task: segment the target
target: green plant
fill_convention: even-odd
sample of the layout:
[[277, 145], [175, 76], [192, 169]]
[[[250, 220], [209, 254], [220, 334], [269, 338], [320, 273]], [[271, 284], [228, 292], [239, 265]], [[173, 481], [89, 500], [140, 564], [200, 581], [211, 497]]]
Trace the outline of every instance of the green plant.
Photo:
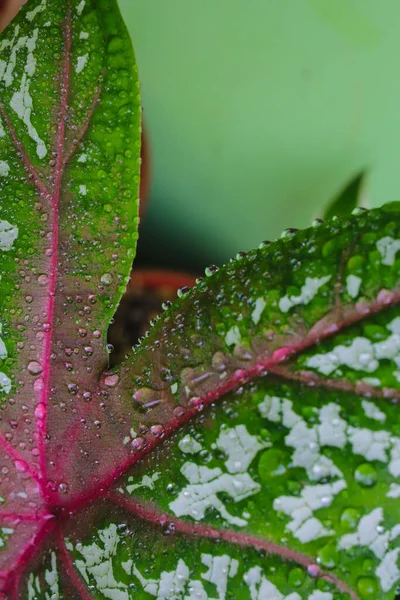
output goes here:
[[140, 129], [137, 80], [130, 43], [113, 0], [33, 0], [4, 33], [0, 42], [0, 191], [1, 356], [0, 471], [0, 587], [4, 598], [199, 599], [304, 600], [393, 599], [399, 580], [400, 425], [397, 406], [400, 395], [399, 203], [324, 224], [302, 232], [287, 230], [281, 240], [241, 256], [220, 270], [211, 266], [193, 289], [181, 289], [178, 300], [158, 318], [147, 335], [119, 367], [107, 371], [106, 329], [127, 282], [136, 238], [136, 204]]

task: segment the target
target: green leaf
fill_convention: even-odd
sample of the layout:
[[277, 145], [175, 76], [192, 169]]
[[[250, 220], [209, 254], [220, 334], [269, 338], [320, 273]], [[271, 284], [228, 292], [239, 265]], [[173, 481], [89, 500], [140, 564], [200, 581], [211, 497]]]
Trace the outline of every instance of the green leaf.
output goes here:
[[[2, 38], [2, 52], [20, 75], [8, 85], [1, 76], [6, 163], [2, 193], [8, 223], [0, 258], [3, 326], [2, 339], [3, 404], [0, 415], [0, 592], [5, 599], [218, 600], [393, 600], [400, 581], [400, 529], [397, 516], [400, 494], [400, 424], [398, 413], [400, 394], [400, 203], [298, 232], [289, 229], [283, 238], [244, 255], [219, 270], [212, 266], [192, 290], [183, 289], [122, 366], [106, 372], [105, 330], [129, 271], [132, 241], [136, 236], [129, 198], [135, 195], [139, 112], [132, 53], [112, 0], [54, 1], [48, 8], [44, 0], [29, 5]], [[23, 82], [24, 98], [33, 63], [29, 92], [37, 103], [44, 88], [61, 90], [58, 104], [49, 91], [41, 107], [24, 124], [8, 109]], [[82, 32], [93, 34], [94, 45], [81, 71], [78, 60]], [[38, 61], [25, 47], [36, 28], [52, 28], [52, 36], [37, 36]], [[81, 108], [89, 109], [99, 75], [103, 83], [87, 130]], [[121, 112], [115, 87], [121, 76], [130, 100]], [[57, 149], [54, 165], [39, 155], [53, 140]], [[124, 141], [125, 157], [114, 156], [113, 147], [120, 135]], [[94, 194], [81, 194], [79, 185], [93, 186]], [[109, 195], [113, 200], [111, 211], [102, 208]], [[88, 155], [87, 166], [77, 161], [82, 152]]]
[[[114, 0], [32, 0], [0, 37], [0, 323], [0, 403], [2, 407], [0, 438], [3, 478], [0, 485], [1, 506], [0, 511], [5, 531], [0, 558], [0, 580], [8, 581], [11, 573], [15, 572], [13, 586], [18, 577], [17, 565], [22, 565], [40, 530], [40, 516], [70, 487], [85, 477], [77, 459], [71, 466], [67, 480], [54, 482], [55, 474], [66, 471], [49, 457], [48, 445], [51, 435], [65, 449], [73, 431], [80, 437], [74, 421], [83, 422], [82, 410], [77, 417], [77, 406], [94, 398], [96, 406], [90, 413], [94, 422], [103, 410], [98, 399], [98, 374], [107, 366], [106, 331], [128, 279], [137, 237], [137, 208], [140, 138], [140, 111], [137, 73], [131, 44]], [[92, 473], [96, 471], [97, 456], [92, 455]]]
[[[109, 401], [127, 397], [120, 438], [113, 439], [113, 453], [98, 455], [110, 471], [101, 481], [87, 477], [83, 491], [69, 490], [61, 517], [53, 510], [47, 521], [54, 524], [39, 566], [27, 569], [27, 592], [45, 598], [51, 591], [68, 597], [135, 599], [167, 598], [317, 600], [371, 599], [392, 600], [400, 580], [398, 508], [400, 493], [400, 423], [398, 419], [400, 346], [399, 272], [400, 228], [397, 204], [291, 235], [242, 257], [218, 271], [208, 269], [206, 278], [184, 294], [159, 319], [132, 356], [115, 374]], [[131, 454], [121, 462], [120, 447], [130, 448]]]
[[365, 177], [365, 173], [361, 172], [354, 177], [331, 203], [324, 213], [324, 219], [330, 219], [334, 217], [341, 217], [350, 215], [353, 210], [359, 205], [360, 198]]

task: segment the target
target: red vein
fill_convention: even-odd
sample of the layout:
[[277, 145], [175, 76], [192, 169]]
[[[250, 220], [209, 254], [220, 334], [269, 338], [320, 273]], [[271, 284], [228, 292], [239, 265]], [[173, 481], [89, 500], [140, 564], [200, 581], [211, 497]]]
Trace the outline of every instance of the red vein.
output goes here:
[[0, 434], [0, 446], [2, 446], [5, 451], [14, 461], [19, 462], [21, 467], [30, 474], [33, 479], [37, 482], [40, 487], [42, 487], [43, 483], [40, 476], [32, 467], [29, 463], [22, 459], [18, 451], [6, 440], [2, 434]]
[[[98, 489], [109, 489], [115, 482], [121, 476], [167, 438], [174, 434], [177, 430], [198, 414], [202, 408], [215, 402], [229, 392], [240, 386], [244, 385], [257, 377], [264, 376], [270, 371], [271, 372], [282, 363], [323, 340], [336, 335], [340, 330], [382, 310], [394, 305], [400, 302], [400, 289], [390, 293], [383, 289], [369, 306], [362, 306], [362, 310], [353, 310], [338, 324], [329, 323], [329, 317], [334, 311], [330, 313], [319, 322], [314, 325], [309, 335], [300, 342], [277, 349], [271, 356], [246, 370], [238, 370], [221, 385], [198, 399], [196, 406], [187, 409], [181, 417], [175, 417], [163, 425], [164, 429], [162, 436], [158, 437], [146, 434], [144, 447], [128, 457], [127, 460], [97, 483], [95, 488], [93, 488], [79, 498], [72, 501], [64, 506], [71, 510], [77, 510], [98, 497]], [[320, 325], [321, 322], [327, 325], [324, 330]]]
[[0, 512], [0, 520], [26, 521], [35, 521], [49, 519], [54, 516], [49, 513], [25, 513], [21, 514], [9, 512]]
[[65, 167], [75, 153], [79, 147], [82, 140], [87, 132], [92, 118], [96, 108], [96, 105], [100, 97], [101, 90], [101, 86], [99, 82], [96, 88], [94, 93], [92, 97], [91, 103], [77, 137], [73, 144], [71, 144], [70, 150], [66, 153], [63, 162], [63, 166]]
[[54, 528], [56, 523], [56, 519], [44, 518], [42, 524], [25, 549], [17, 559], [17, 567], [10, 566], [10, 571], [4, 571], [0, 572], [0, 578], [4, 579], [8, 578], [7, 586], [2, 590], [6, 592], [12, 590], [14, 600], [19, 600], [20, 598], [19, 592], [20, 578], [35, 552], [41, 547], [48, 536]]
[[42, 476], [45, 477], [46, 469], [45, 442], [47, 430], [47, 416], [51, 366], [50, 356], [54, 325], [54, 319], [56, 287], [58, 272], [59, 216], [59, 204], [63, 171], [63, 158], [65, 127], [65, 119], [67, 111], [70, 78], [71, 22], [71, 9], [69, 4], [67, 11], [67, 15], [65, 27], [65, 42], [63, 72], [61, 84], [61, 99], [56, 151], [57, 151], [57, 159], [55, 167], [55, 179], [54, 192], [51, 198], [52, 212], [51, 232], [52, 230], [51, 245], [52, 255], [51, 255], [46, 313], [50, 328], [45, 334], [43, 346], [43, 385], [39, 394], [40, 402], [43, 408], [44, 414], [43, 418], [37, 420], [37, 426], [39, 435], [40, 464]]
[[269, 369], [270, 373], [287, 380], [297, 381], [311, 387], [321, 387], [332, 390], [337, 390], [357, 394], [361, 394], [369, 398], [386, 399], [390, 400], [396, 404], [400, 402], [400, 391], [392, 388], [384, 388], [380, 389], [360, 381], [354, 383], [341, 379], [326, 379], [310, 371], [292, 371], [288, 368], [284, 366], [276, 366]]
[[58, 551], [69, 580], [73, 585], [83, 600], [93, 600], [93, 597], [89, 593], [83, 581], [76, 571], [74, 564], [66, 547], [62, 530], [60, 526], [57, 529], [58, 547]]
[[165, 513], [157, 513], [135, 500], [128, 499], [118, 494], [110, 494], [107, 498], [139, 518], [158, 526], [164, 527], [169, 524], [173, 524], [175, 532], [216, 540], [221, 540], [245, 547], [250, 547], [266, 551], [269, 554], [278, 556], [285, 561], [294, 562], [303, 567], [312, 577], [317, 577], [335, 585], [341, 592], [348, 593], [353, 600], [359, 600], [357, 594], [344, 582], [332, 574], [324, 571], [317, 566], [314, 559], [306, 555], [258, 537], [229, 530], [215, 528], [199, 523], [192, 523], [183, 521]]
[[23, 163], [30, 177], [31, 178], [40, 194], [45, 197], [48, 198], [50, 195], [48, 191], [39, 177], [37, 172], [35, 168], [30, 160], [28, 155], [25, 151], [22, 143], [18, 138], [15, 130], [6, 112], [3, 104], [0, 99], [0, 114], [4, 120], [11, 136], [12, 141], [15, 148], [20, 155]]

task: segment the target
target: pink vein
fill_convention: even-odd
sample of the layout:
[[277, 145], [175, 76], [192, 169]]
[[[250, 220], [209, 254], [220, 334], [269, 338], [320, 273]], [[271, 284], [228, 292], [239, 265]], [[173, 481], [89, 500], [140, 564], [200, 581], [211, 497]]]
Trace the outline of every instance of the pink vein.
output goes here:
[[16, 568], [10, 565], [11, 571], [9, 572], [0, 572], [0, 577], [5, 578], [11, 576], [8, 580], [8, 585], [5, 589], [6, 592], [13, 590], [13, 600], [19, 600], [20, 596], [18, 591], [20, 578], [31, 558], [34, 553], [40, 548], [47, 537], [54, 528], [56, 523], [56, 519], [49, 520], [49, 518], [45, 518], [30, 542], [25, 548], [25, 549], [20, 555], [17, 560], [18, 567]]
[[279, 365], [274, 367], [269, 367], [269, 373], [273, 374], [283, 379], [296, 381], [312, 387], [321, 387], [332, 390], [336, 390], [365, 395], [367, 397], [379, 399], [385, 399], [390, 400], [392, 404], [396, 404], [400, 402], [400, 391], [392, 388], [384, 388], [380, 389], [360, 381], [353, 383], [343, 379], [336, 379], [324, 378], [310, 371], [291, 371], [288, 367]]
[[83, 600], [93, 600], [93, 597], [89, 593], [81, 578], [76, 571], [75, 566], [66, 547], [62, 530], [63, 529], [59, 526], [57, 530], [58, 546], [58, 551], [60, 555], [61, 561], [67, 573], [69, 580], [73, 585]]
[[360, 600], [355, 592], [345, 583], [334, 575], [326, 572], [322, 570], [315, 564], [315, 560], [308, 556], [298, 552], [258, 537], [229, 530], [215, 528], [199, 523], [194, 524], [177, 519], [171, 515], [158, 513], [152, 510], [135, 500], [126, 498], [118, 494], [112, 494], [107, 496], [108, 499], [130, 512], [139, 518], [160, 526], [164, 527], [170, 523], [174, 525], [175, 531], [193, 536], [198, 536], [215, 540], [222, 540], [242, 546], [246, 547], [250, 546], [265, 551], [269, 554], [278, 556], [284, 560], [294, 562], [300, 565], [312, 575], [325, 580], [333, 584], [342, 592], [348, 593], [353, 600]]
[[391, 292], [390, 300], [385, 296], [383, 301], [375, 300], [362, 312], [353, 311], [339, 324], [328, 326], [322, 332], [318, 328], [318, 323], [313, 327], [317, 329], [317, 333], [312, 332], [303, 341], [277, 349], [270, 357], [246, 370], [237, 370], [224, 384], [209, 392], [202, 397], [198, 399], [198, 405], [187, 409], [181, 417], [175, 417], [165, 424], [163, 435], [158, 438], [147, 434], [146, 443], [142, 449], [129, 456], [125, 462], [98, 482], [95, 488], [90, 490], [76, 499], [72, 499], [65, 507], [71, 510], [77, 510], [98, 497], [98, 489], [109, 489], [113, 484], [120, 477], [130, 468], [158, 446], [164, 440], [172, 435], [182, 426], [199, 413], [200, 409], [215, 402], [227, 393], [257, 377], [264, 375], [276, 368], [282, 363], [300, 352], [325, 339], [337, 334], [340, 330], [384, 309], [400, 302], [400, 291]]
[[45, 197], [48, 198], [50, 195], [48, 191], [40, 179], [35, 169], [16, 134], [15, 130], [6, 112], [3, 104], [0, 99], [0, 114], [3, 118], [10, 133], [12, 140], [13, 144], [17, 151], [21, 156], [24, 165], [27, 170], [40, 194]]
[[61, 86], [61, 97], [59, 121], [56, 150], [57, 158], [55, 169], [55, 179], [54, 192], [51, 199], [52, 209], [52, 220], [51, 257], [46, 311], [47, 319], [51, 326], [49, 331], [45, 332], [42, 361], [43, 365], [43, 384], [40, 394], [40, 400], [44, 413], [43, 419], [37, 419], [37, 424], [39, 435], [40, 463], [41, 473], [44, 479], [46, 472], [45, 441], [47, 430], [48, 397], [49, 392], [51, 365], [50, 357], [53, 332], [56, 288], [58, 269], [59, 223], [58, 221], [61, 184], [63, 173], [63, 158], [65, 127], [65, 118], [67, 113], [70, 73], [71, 27], [70, 29], [71, 12], [70, 5], [67, 10], [67, 19], [65, 27], [65, 44], [63, 72]]
[[49, 513], [22, 513], [22, 514], [7, 512], [0, 512], [0, 520], [27, 521], [32, 521], [36, 522], [39, 520], [49, 519], [54, 517]]
[[16, 462], [19, 461], [20, 465], [24, 467], [25, 471], [29, 473], [33, 479], [37, 482], [39, 486], [42, 486], [41, 476], [34, 470], [30, 464], [23, 460], [17, 450], [15, 450], [11, 444], [10, 445], [1, 433], [0, 435], [0, 446], [2, 446], [6, 453]]

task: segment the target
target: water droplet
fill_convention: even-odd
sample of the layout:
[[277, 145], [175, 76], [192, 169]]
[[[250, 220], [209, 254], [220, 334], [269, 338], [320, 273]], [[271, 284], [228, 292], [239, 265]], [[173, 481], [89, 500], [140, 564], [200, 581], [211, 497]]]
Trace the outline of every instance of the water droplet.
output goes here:
[[112, 375], [106, 376], [104, 379], [104, 384], [108, 387], [115, 387], [119, 382], [120, 378], [118, 374], [114, 374]]
[[335, 568], [339, 560], [339, 554], [337, 548], [332, 544], [328, 544], [322, 548], [318, 552], [318, 561], [324, 568], [331, 569]]
[[286, 473], [285, 458], [284, 453], [277, 449], [271, 449], [262, 453], [259, 461], [258, 468], [258, 472], [261, 480], [266, 483], [271, 480], [271, 477], [276, 477], [282, 475]]
[[63, 482], [61, 482], [58, 486], [59, 491], [64, 494], [67, 494], [69, 490], [69, 487], [67, 483]]
[[46, 412], [46, 408], [44, 404], [45, 403], [40, 403], [36, 406], [35, 413], [35, 417], [42, 420], [45, 416]]
[[307, 567], [307, 571], [311, 577], [315, 577], [313, 578], [319, 577], [320, 573], [320, 567], [316, 564], [312, 564]]
[[45, 286], [48, 284], [49, 280], [48, 276], [44, 274], [40, 274], [42, 275], [39, 275], [38, 280], [39, 285], [44, 286]]
[[161, 437], [162, 436], [164, 432], [164, 428], [160, 425], [154, 425], [150, 427], [150, 433], [155, 436], [157, 437]]
[[357, 589], [362, 599], [368, 600], [372, 599], [376, 600], [378, 592], [378, 585], [376, 579], [372, 577], [360, 577], [357, 581]]
[[348, 530], [352, 530], [355, 529], [361, 517], [361, 513], [359, 509], [350, 507], [343, 509], [340, 518], [340, 522], [341, 526]]
[[71, 383], [67, 385], [68, 390], [71, 394], [75, 395], [77, 393], [78, 389], [78, 388], [77, 384], [73, 383]]
[[214, 265], [211, 265], [205, 269], [205, 274], [208, 278], [209, 277], [218, 271], [218, 267]]
[[377, 481], [378, 477], [377, 471], [371, 464], [367, 463], [363, 463], [356, 468], [355, 475], [355, 479], [361, 486], [366, 487], [371, 487], [375, 485]]
[[305, 574], [302, 568], [297, 567], [292, 569], [289, 573], [288, 578], [288, 582], [291, 588], [292, 587], [300, 587], [303, 585], [305, 578]]
[[100, 280], [103, 285], [111, 285], [112, 281], [112, 274], [110, 273], [106, 273], [102, 275]]
[[30, 361], [27, 367], [29, 373], [36, 376], [37, 375], [39, 375], [42, 371], [43, 370], [41, 364], [36, 361]]
[[190, 290], [191, 289], [187, 286], [182, 286], [184, 287], [179, 288], [177, 292], [177, 296], [180, 298], [184, 297]]
[[143, 448], [145, 446], [145, 442], [144, 438], [140, 437], [138, 437], [131, 442], [131, 447], [135, 450], [139, 450]]

